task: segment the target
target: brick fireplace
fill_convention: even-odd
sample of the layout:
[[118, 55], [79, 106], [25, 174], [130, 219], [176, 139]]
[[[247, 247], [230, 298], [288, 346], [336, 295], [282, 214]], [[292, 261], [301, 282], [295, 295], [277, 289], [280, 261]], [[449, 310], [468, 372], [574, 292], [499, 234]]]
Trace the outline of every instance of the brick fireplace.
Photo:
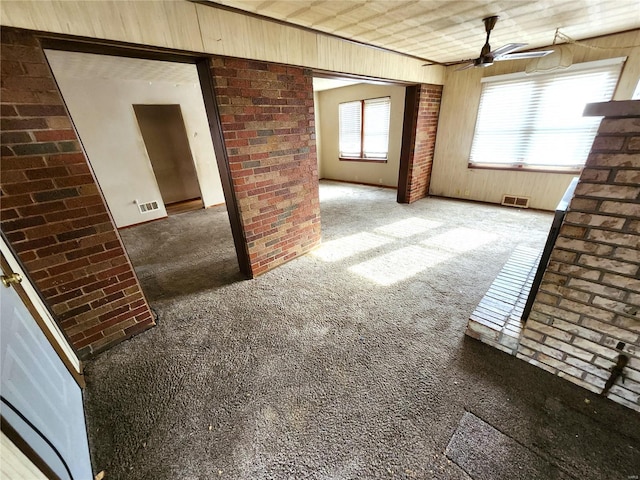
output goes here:
[[[513, 308], [506, 312], [503, 320], [496, 320], [495, 310], [484, 306], [485, 298], [471, 316], [466, 334], [471, 336], [596, 393], [601, 393], [620, 355], [630, 359], [624, 369], [625, 381], [617, 380], [607, 395], [612, 400], [640, 412], [640, 101], [623, 101], [589, 105], [585, 114], [604, 117], [568, 208], [526, 323], [522, 323], [522, 312], [537, 263], [534, 251], [524, 261], [522, 251], [508, 262], [503, 271], [508, 278], [509, 289], [520, 288], [522, 296], [512, 295]], [[487, 302], [491, 303], [496, 296], [489, 291]], [[518, 278], [513, 272], [517, 266], [522, 272]]]
[[604, 116], [554, 249], [524, 332], [517, 356], [527, 361], [594, 392], [601, 392], [618, 355], [622, 353], [630, 357], [624, 383], [617, 382], [609, 393], [609, 398], [640, 412], [640, 101], [624, 101], [589, 105], [585, 113], [594, 116]]

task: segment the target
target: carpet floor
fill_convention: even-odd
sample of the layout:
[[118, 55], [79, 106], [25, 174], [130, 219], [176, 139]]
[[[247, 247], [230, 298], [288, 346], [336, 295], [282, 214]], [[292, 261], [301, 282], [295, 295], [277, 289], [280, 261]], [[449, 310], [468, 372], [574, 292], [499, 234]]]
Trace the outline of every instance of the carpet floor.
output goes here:
[[186, 213], [122, 231], [123, 239], [150, 303], [159, 315], [158, 326], [114, 347], [86, 364], [85, 404], [94, 471], [105, 470], [107, 479], [363, 479], [374, 478], [461, 479], [628, 479], [640, 476], [640, 415], [464, 335], [467, 320], [513, 250], [519, 245], [542, 249], [552, 218], [552, 214], [430, 197], [409, 205], [396, 204], [394, 190], [322, 181], [320, 189], [323, 243], [319, 248], [253, 280], [243, 280], [239, 273], [225, 209], [220, 207]]

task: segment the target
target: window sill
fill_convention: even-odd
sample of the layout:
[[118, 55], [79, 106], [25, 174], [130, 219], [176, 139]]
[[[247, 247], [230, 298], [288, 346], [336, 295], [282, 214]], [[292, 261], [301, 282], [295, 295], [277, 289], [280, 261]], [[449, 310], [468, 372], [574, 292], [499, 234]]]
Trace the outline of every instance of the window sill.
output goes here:
[[339, 161], [347, 161], [358, 162], [379, 163], [386, 163], [389, 161], [386, 159], [375, 159], [367, 158], [347, 157], [339, 157]]
[[480, 164], [468, 163], [468, 169], [491, 170], [516, 171], [525, 172], [544, 173], [567, 174], [575, 175], [581, 173], [582, 168], [573, 168], [575, 167], [566, 168], [540, 167], [515, 165], [495, 164]]

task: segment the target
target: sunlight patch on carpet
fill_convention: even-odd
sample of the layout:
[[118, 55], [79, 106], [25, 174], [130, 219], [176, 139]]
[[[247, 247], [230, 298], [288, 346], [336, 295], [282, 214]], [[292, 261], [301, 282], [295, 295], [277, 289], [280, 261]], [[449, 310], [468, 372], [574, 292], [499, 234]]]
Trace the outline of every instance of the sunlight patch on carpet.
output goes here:
[[375, 229], [376, 232], [399, 238], [406, 238], [418, 234], [423, 233], [431, 229], [439, 227], [443, 223], [439, 222], [413, 217], [382, 226]]
[[439, 251], [431, 251], [418, 246], [409, 246], [377, 257], [349, 268], [349, 271], [367, 279], [379, 285], [388, 286], [412, 277], [428, 268], [447, 260], [453, 256], [451, 253]]
[[423, 246], [440, 248], [459, 253], [466, 252], [497, 240], [499, 236], [495, 234], [481, 230], [465, 228], [456, 228], [430, 238], [421, 242]]
[[361, 232], [356, 234], [344, 237], [321, 244], [318, 248], [311, 252], [312, 255], [326, 262], [335, 262], [363, 252], [377, 248], [392, 241], [392, 239], [367, 232]]

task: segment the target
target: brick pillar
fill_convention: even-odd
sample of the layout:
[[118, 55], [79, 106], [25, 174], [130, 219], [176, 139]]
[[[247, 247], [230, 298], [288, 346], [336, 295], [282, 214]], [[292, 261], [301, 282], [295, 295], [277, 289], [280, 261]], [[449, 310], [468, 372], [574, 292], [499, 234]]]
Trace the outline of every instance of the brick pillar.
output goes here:
[[443, 86], [437, 85], [422, 84], [415, 87], [408, 87], [405, 105], [405, 129], [410, 128], [403, 133], [403, 146], [401, 156], [398, 201], [402, 203], [410, 203], [428, 196], [439, 113]]
[[90, 169], [37, 39], [31, 32], [3, 27], [1, 33], [0, 61], [2, 70], [1, 123], [2, 129], [0, 171], [1, 176], [0, 227], [72, 343], [81, 358], [105, 349], [153, 325], [152, 315]]
[[[590, 105], [593, 115], [605, 115], [570, 206], [521, 341], [518, 357], [565, 378], [594, 392], [601, 392], [617, 356], [622, 352], [631, 358], [626, 370], [627, 377], [623, 385], [619, 380], [609, 393], [609, 398], [640, 412], [640, 100]], [[615, 349], [620, 342], [624, 343], [622, 350]]]
[[312, 76], [310, 70], [296, 67], [232, 58], [217, 58], [211, 61], [216, 96], [233, 185], [238, 203], [244, 235], [250, 260], [251, 275], [256, 276], [308, 251], [320, 242], [320, 221], [313, 99]]

